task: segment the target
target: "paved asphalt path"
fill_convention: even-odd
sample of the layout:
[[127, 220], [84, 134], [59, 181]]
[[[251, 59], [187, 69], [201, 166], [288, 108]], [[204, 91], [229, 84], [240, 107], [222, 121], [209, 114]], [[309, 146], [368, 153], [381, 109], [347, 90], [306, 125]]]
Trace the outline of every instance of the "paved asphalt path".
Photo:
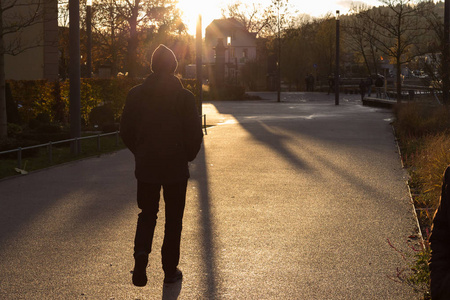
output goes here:
[[346, 95], [341, 98], [341, 105], [335, 107], [333, 95], [297, 93], [282, 94], [282, 102], [278, 104], [274, 93], [260, 93], [265, 100], [257, 101], [204, 103], [203, 108], [210, 126], [201, 152], [191, 165], [192, 177], [189, 184], [182, 242], [182, 256], [180, 265], [185, 275], [182, 283], [164, 287], [160, 260], [164, 215], [160, 213], [148, 269], [149, 283], [145, 288], [134, 287], [131, 282], [133, 238], [138, 210], [135, 203], [136, 185], [133, 175], [133, 158], [128, 150], [71, 163], [0, 182], [0, 299], [299, 299], [420, 299], [409, 286], [395, 282], [396, 273], [408, 264], [388, 243], [411, 255], [409, 236], [418, 233], [408, 193], [406, 172], [402, 168], [390, 123], [393, 116], [389, 111], [361, 106], [357, 95]]

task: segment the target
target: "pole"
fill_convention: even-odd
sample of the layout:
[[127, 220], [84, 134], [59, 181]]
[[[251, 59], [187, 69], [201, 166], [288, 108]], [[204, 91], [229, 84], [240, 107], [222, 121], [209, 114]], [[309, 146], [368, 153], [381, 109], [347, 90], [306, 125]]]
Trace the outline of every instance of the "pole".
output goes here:
[[[79, 12], [79, 0], [69, 0], [69, 40], [70, 72], [69, 70], [70, 90], [69, 96], [70, 106], [70, 128], [71, 138], [78, 138], [81, 134], [81, 124], [80, 101], [80, 43]], [[71, 150], [73, 154], [78, 154], [78, 146], [79, 140], [71, 143]]]
[[198, 111], [200, 116], [202, 115], [202, 85], [203, 81], [202, 66], [202, 16], [203, 15], [199, 14], [197, 22], [196, 33], [196, 70], [197, 84], [198, 104], [197, 102], [198, 107]]
[[277, 21], [278, 33], [278, 55], [277, 74], [277, 102], [281, 102], [281, 33], [280, 14], [279, 12], [280, 8], [278, 3], [278, 17]]
[[443, 104], [450, 104], [449, 98], [449, 94], [450, 82], [449, 74], [450, 50], [450, 36], [449, 38], [450, 31], [449, 26], [450, 28], [450, 0], [445, 0], [444, 7], [444, 23], [443, 54], [442, 67], [441, 65], [442, 74]]
[[339, 83], [339, 58], [340, 52], [339, 45], [340, 33], [339, 14], [339, 10], [337, 10], [336, 13], [336, 64], [335, 69], [336, 67], [335, 74], [335, 84], [334, 82], [335, 90], [335, 105], [339, 105], [339, 88], [340, 90]]
[[[92, 68], [92, 55], [91, 57], [92, 49], [92, 7], [91, 5], [87, 5], [86, 10], [87, 8], [86, 14], [86, 18], [87, 18], [86, 22], [87, 40], [87, 78], [91, 78]], [[90, 2], [87, 4], [91, 4]]]

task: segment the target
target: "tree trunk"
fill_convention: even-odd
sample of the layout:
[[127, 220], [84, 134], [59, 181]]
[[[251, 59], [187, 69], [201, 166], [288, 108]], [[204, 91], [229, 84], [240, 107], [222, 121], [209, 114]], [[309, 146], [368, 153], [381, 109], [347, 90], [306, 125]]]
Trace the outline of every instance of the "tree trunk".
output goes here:
[[376, 75], [378, 74], [377, 57], [375, 52], [374, 49], [373, 45], [371, 43], [371, 56], [373, 61], [372, 61], [375, 74]]
[[135, 78], [137, 75], [137, 51], [138, 43], [137, 38], [136, 23], [134, 23], [134, 26], [130, 26], [130, 37], [128, 43], [127, 63], [128, 65], [128, 76], [131, 78]]
[[138, 46], [137, 25], [137, 20], [139, 9], [139, 0], [135, 0], [135, 4], [133, 8], [132, 16], [129, 20], [130, 32], [130, 37], [128, 43], [127, 63], [128, 65], [128, 76], [131, 78], [135, 78], [137, 75], [137, 50]]
[[[7, 139], [7, 120], [6, 105], [5, 82], [5, 74], [4, 51], [3, 28], [3, 18], [2, 11], [0, 11], [0, 139]], [[0, 1], [0, 10], [1, 8], [1, 0]]]
[[401, 65], [399, 61], [399, 59], [397, 59], [396, 67], [397, 71], [396, 78], [396, 82], [397, 102], [399, 105], [401, 102], [402, 83], [401, 81]]
[[449, 36], [450, 32], [450, 0], [445, 0], [444, 9], [444, 28], [443, 47], [441, 64], [442, 76], [443, 101], [445, 105], [450, 105], [450, 97], [449, 93], [450, 85], [449, 71], [450, 53], [450, 40]]

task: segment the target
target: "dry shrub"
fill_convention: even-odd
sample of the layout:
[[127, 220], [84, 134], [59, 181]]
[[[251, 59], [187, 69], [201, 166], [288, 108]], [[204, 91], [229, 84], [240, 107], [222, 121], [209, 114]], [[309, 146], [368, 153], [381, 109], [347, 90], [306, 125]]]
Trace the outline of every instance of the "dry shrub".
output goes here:
[[408, 139], [413, 138], [417, 138], [431, 134], [445, 132], [450, 130], [450, 111], [444, 106], [435, 106], [418, 103], [410, 103], [406, 104], [402, 104], [396, 107], [395, 111], [396, 119], [395, 126], [400, 138], [404, 138]]
[[426, 289], [424, 293], [424, 299], [429, 299], [429, 274], [428, 263], [430, 251], [428, 240], [435, 211], [439, 204], [443, 175], [446, 168], [450, 163], [450, 109], [446, 106], [433, 106], [415, 103], [398, 105], [395, 110], [396, 120], [394, 124], [404, 160], [411, 176], [410, 185], [420, 225], [425, 239], [424, 250], [416, 256], [416, 262], [413, 268], [414, 272], [410, 282], [419, 287], [424, 286]]
[[442, 176], [447, 166], [450, 165], [450, 134], [446, 133], [438, 133], [440, 134], [429, 135], [423, 138], [423, 144], [422, 148], [417, 154], [414, 159], [414, 168], [412, 174], [412, 180], [422, 193], [418, 199], [424, 207], [430, 208], [432, 212], [437, 208], [441, 192], [442, 180], [443, 180]]

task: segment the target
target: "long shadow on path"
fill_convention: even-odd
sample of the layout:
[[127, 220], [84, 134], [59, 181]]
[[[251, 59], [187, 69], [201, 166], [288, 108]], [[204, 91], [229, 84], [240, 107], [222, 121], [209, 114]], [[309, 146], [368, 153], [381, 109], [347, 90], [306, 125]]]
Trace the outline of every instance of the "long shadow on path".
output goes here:
[[212, 217], [211, 204], [211, 200], [209, 192], [209, 183], [207, 161], [204, 145], [196, 159], [196, 179], [199, 190], [199, 207], [201, 211], [199, 229], [200, 227], [202, 254], [203, 266], [199, 269], [203, 271], [202, 282], [206, 288], [205, 293], [202, 298], [205, 299], [215, 299], [217, 295], [217, 285], [216, 262], [215, 254], [214, 231], [214, 223]]

